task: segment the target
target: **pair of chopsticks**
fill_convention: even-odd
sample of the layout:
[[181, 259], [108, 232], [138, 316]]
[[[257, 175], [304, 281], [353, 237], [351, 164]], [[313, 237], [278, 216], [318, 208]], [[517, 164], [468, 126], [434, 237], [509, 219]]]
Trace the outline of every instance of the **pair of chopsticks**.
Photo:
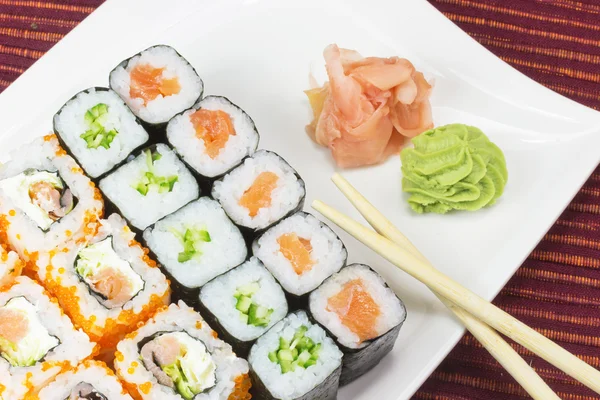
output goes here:
[[540, 377], [496, 331], [507, 336], [555, 366], [594, 391], [600, 394], [600, 372], [544, 336], [464, 287], [435, 268], [396, 227], [347, 181], [340, 174], [335, 174], [332, 179], [336, 185], [377, 232], [370, 229], [331, 207], [318, 200], [313, 202], [312, 207], [367, 246], [404, 271], [428, 286], [445, 305], [462, 321], [465, 326], [534, 399], [538, 400], [560, 399]]

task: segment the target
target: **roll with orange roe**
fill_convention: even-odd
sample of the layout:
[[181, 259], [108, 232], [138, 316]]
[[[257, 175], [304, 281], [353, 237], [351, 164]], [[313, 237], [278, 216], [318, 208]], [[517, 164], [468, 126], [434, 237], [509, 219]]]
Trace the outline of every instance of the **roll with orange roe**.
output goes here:
[[11, 285], [14, 281], [16, 277], [20, 275], [23, 269], [24, 264], [17, 254], [16, 252], [10, 250], [4, 245], [0, 244], [0, 290], [6, 288]]

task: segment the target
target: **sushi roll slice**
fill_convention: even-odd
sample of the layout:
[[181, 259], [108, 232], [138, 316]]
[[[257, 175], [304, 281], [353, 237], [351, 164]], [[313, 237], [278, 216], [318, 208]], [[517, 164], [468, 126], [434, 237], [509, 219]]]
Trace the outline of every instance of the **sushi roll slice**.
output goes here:
[[107, 365], [99, 361], [88, 360], [79, 365], [76, 369], [64, 372], [58, 375], [53, 382], [40, 391], [36, 399], [39, 400], [133, 400], [131, 396], [125, 391], [121, 383], [112, 370], [107, 367]]
[[253, 254], [260, 259], [282, 286], [286, 292], [291, 309], [306, 307], [308, 299], [308, 294], [319, 286], [326, 279], [344, 266], [347, 258], [347, 250], [342, 242], [332, 229], [312, 215], [304, 212], [298, 212], [270, 228], [253, 243]]
[[247, 255], [247, 248], [244, 240], [239, 230], [231, 221], [217, 202], [207, 197], [203, 197], [190, 203], [176, 212], [164, 218], [144, 231], [143, 237], [149, 247], [172, 280], [178, 296], [193, 304], [198, 302], [198, 288], [217, 276], [243, 263]]
[[0, 167], [0, 229], [12, 249], [18, 252], [25, 262], [33, 258], [37, 252], [50, 250], [70, 240], [84, 242], [96, 233], [98, 219], [102, 216], [104, 207], [101, 195], [95, 186], [71, 157], [61, 148], [55, 135], [48, 135], [20, 148], [11, 154], [11, 160]]
[[307, 315], [303, 310], [289, 315], [256, 341], [252, 348], [248, 359], [250, 364], [253, 387], [253, 398], [258, 399], [331, 400], [336, 399], [342, 364], [342, 353], [333, 341], [320, 326], [311, 323]]
[[165, 216], [172, 213], [199, 196], [199, 187], [193, 176], [172, 150], [167, 145], [159, 144], [142, 150], [140, 154], [101, 180], [99, 184], [101, 191], [117, 210], [134, 228], [141, 231]]
[[95, 347], [84, 332], [75, 329], [67, 316], [63, 314], [55, 300], [47, 296], [42, 287], [27, 277], [16, 277], [16, 283], [4, 292], [0, 292], [0, 372], [4, 371], [2, 383], [7, 382], [5, 398], [12, 399], [23, 399], [35, 394], [63, 369], [76, 366], [85, 359], [93, 355]]
[[294, 169], [277, 154], [266, 150], [259, 150], [251, 157], [246, 158], [242, 164], [231, 171], [213, 184], [212, 197], [219, 201], [231, 219], [251, 236], [273, 224], [288, 215], [301, 209], [304, 203], [305, 193], [305, 184]]
[[91, 178], [98, 178], [122, 163], [136, 149], [144, 145], [150, 139], [148, 134], [120, 97], [112, 90], [100, 87], [95, 87], [80, 92], [68, 101], [54, 116], [54, 130], [64, 148], [72, 155]]
[[0, 291], [9, 286], [13, 283], [16, 277], [20, 275], [23, 269], [24, 264], [19, 257], [16, 252], [10, 250], [4, 245], [0, 244]]
[[158, 45], [149, 48], [120, 63], [116, 68], [111, 71], [109, 79], [111, 89], [118, 93], [132, 110], [134, 114], [147, 124], [153, 126], [163, 126], [175, 115], [191, 107], [201, 98], [204, 88], [202, 81], [192, 66], [172, 47], [164, 45]]
[[373, 368], [393, 347], [406, 316], [405, 306], [379, 275], [367, 266], [362, 264], [351, 264], [330, 278], [310, 295], [310, 312], [315, 320], [327, 329], [335, 339], [344, 353], [343, 366], [340, 385], [347, 384]]
[[136, 329], [137, 324], [144, 321], [169, 302], [170, 294], [169, 283], [154, 261], [147, 256], [148, 251], [135, 241], [134, 234], [119, 215], [114, 214], [102, 221], [97, 235], [87, 245], [67, 247], [63, 250], [40, 254], [38, 261], [38, 278], [47, 289], [57, 298], [62, 308], [72, 320], [75, 326], [82, 328], [91, 338], [105, 349], [114, 351], [117, 342], [126, 334]]
[[287, 302], [283, 290], [258, 259], [253, 257], [242, 265], [214, 279], [202, 288], [200, 294], [200, 311], [217, 331], [222, 338], [232, 345], [237, 355], [246, 357], [254, 341], [287, 315], [288, 309]]
[[254, 153], [258, 145], [259, 136], [253, 121], [245, 112], [226, 98], [219, 96], [207, 96], [193, 107], [170, 120], [167, 126], [167, 137], [169, 142], [175, 149], [186, 163], [198, 174], [201, 179], [209, 182], [229, 171], [241, 163], [244, 158]]
[[248, 392], [251, 385], [248, 375], [248, 365], [246, 361], [235, 356], [228, 344], [220, 340], [200, 315], [180, 301], [178, 305], [172, 304], [166, 309], [158, 313], [144, 325], [118, 344], [115, 359], [115, 369], [134, 398], [145, 400], [206, 400], [213, 399], [244, 400], [250, 399]]

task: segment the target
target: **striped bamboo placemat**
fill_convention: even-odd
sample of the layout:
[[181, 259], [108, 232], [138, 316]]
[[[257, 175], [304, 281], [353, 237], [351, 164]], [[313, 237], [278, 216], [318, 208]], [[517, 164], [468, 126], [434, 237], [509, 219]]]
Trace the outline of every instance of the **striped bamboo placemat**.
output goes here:
[[[430, 0], [430, 2], [479, 42], [515, 68], [551, 89], [590, 107], [600, 109], [600, 0], [513, 0], [509, 2], [497, 0]], [[592, 176], [563, 214], [497, 298], [496, 304], [559, 343], [595, 367], [600, 367], [600, 168]], [[0, 92], [6, 87], [100, 4], [102, 0], [56, 0], [50, 1], [0, 0]], [[525, 399], [527, 395], [470, 335], [466, 335], [416, 395], [415, 399], [462, 400], [482, 399]], [[583, 400], [600, 398], [517, 345], [519, 351], [564, 399]]]

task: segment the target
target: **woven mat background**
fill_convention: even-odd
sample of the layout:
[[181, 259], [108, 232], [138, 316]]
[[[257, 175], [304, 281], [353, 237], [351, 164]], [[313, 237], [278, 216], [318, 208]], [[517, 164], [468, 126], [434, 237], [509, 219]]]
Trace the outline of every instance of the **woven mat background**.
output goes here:
[[[496, 304], [559, 343], [595, 367], [600, 367], [600, 168], [591, 177], [564, 213], [497, 298]], [[430, 2], [475, 39], [511, 65], [542, 84], [589, 107], [600, 109], [600, 0], [513, 0], [509, 1], [461, 0], [430, 0]], [[100, 4], [102, 0], [56, 0], [50, 1], [0, 0], [0, 92], [5, 88]], [[483, 399], [523, 399], [529, 397], [504, 371], [470, 335], [466, 335], [416, 395], [415, 399], [462, 400]], [[600, 398], [517, 345], [518, 350], [563, 399], [583, 400]]]

